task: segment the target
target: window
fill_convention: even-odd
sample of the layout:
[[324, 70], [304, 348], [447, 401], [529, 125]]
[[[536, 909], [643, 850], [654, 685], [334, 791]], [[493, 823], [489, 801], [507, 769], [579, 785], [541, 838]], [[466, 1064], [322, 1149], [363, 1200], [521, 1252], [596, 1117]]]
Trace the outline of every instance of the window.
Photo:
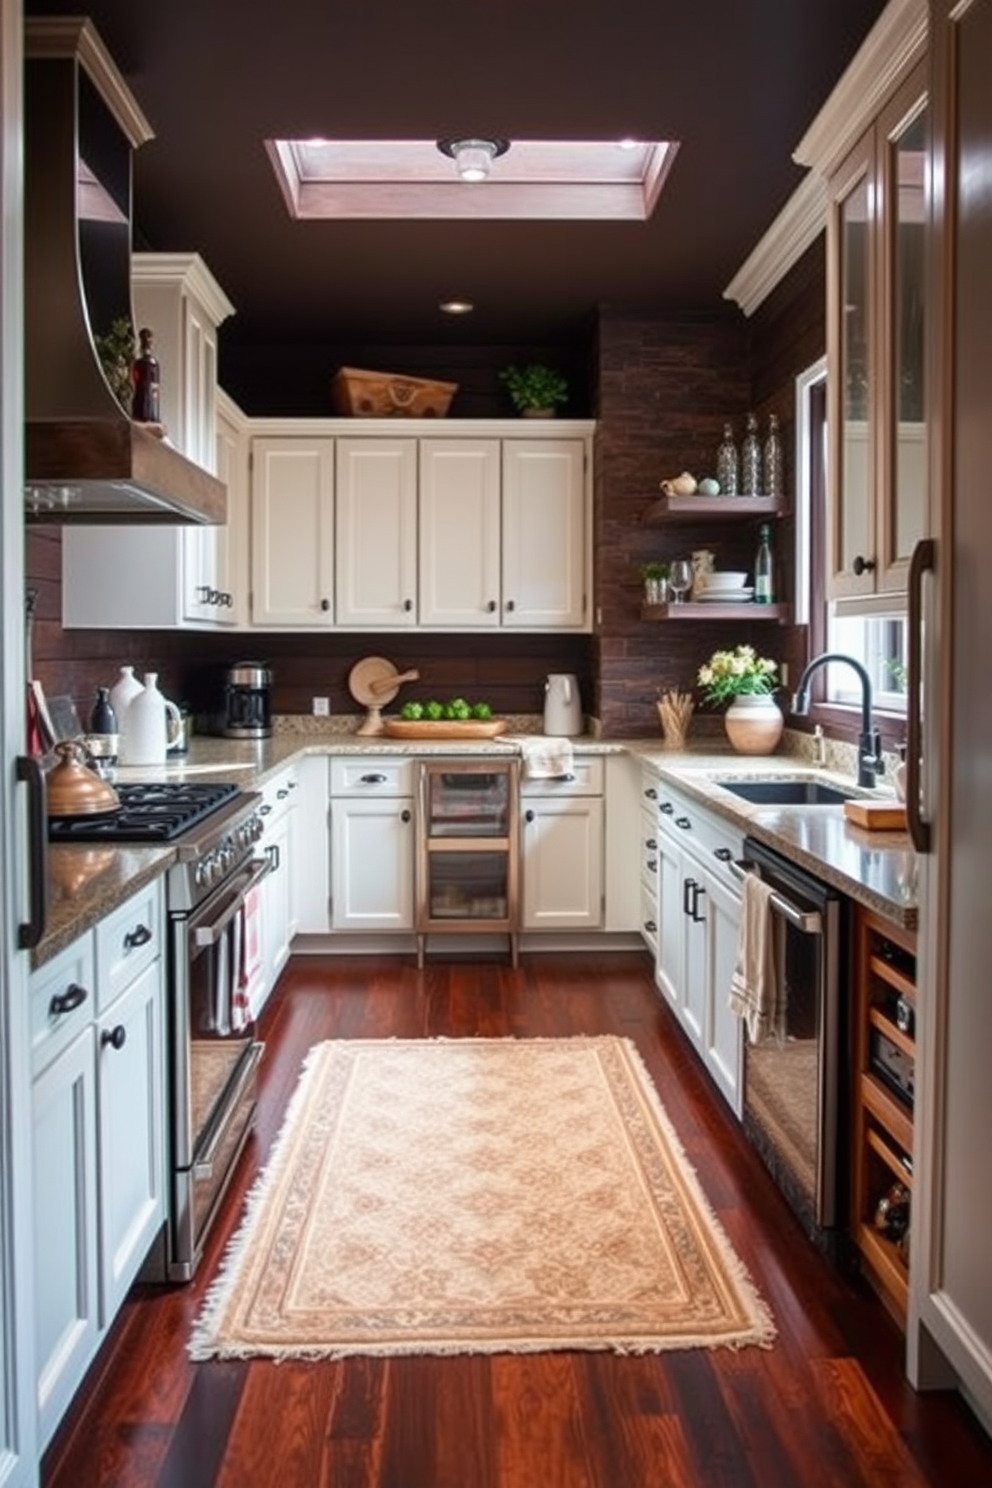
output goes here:
[[[825, 651], [837, 651], [862, 662], [872, 681], [874, 711], [904, 719], [906, 712], [907, 625], [905, 616], [894, 607], [900, 602], [893, 599], [893, 612], [857, 616], [840, 615], [826, 596], [826, 364], [824, 358], [797, 379], [797, 469], [799, 473], [796, 520], [796, 621], [808, 625], [809, 658]], [[855, 672], [848, 666], [831, 666], [823, 669], [814, 683], [815, 704], [860, 710], [862, 692]]]

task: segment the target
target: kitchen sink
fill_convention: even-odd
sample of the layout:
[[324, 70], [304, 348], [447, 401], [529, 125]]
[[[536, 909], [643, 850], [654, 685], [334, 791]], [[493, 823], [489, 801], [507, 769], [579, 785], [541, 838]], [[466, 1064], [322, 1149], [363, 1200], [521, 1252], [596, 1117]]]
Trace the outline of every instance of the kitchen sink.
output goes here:
[[774, 805], [813, 805], [838, 804], [855, 797], [856, 792], [812, 780], [764, 780], [715, 781], [724, 789], [750, 802]]

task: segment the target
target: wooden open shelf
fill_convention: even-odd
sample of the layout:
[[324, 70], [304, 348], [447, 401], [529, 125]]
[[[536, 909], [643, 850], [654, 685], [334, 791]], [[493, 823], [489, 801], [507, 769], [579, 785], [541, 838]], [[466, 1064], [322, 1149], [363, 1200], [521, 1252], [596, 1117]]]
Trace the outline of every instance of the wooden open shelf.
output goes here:
[[699, 603], [689, 600], [681, 603], [641, 604], [641, 619], [654, 622], [675, 621], [691, 621], [737, 620], [788, 623], [791, 618], [791, 606], [784, 604], [756, 604], [752, 602], [723, 603], [713, 602]]
[[642, 514], [641, 520], [644, 525], [656, 525], [674, 520], [725, 520], [737, 517], [777, 517], [785, 514], [786, 506], [781, 498], [766, 496], [709, 496], [695, 495], [682, 497], [662, 495], [653, 501]]

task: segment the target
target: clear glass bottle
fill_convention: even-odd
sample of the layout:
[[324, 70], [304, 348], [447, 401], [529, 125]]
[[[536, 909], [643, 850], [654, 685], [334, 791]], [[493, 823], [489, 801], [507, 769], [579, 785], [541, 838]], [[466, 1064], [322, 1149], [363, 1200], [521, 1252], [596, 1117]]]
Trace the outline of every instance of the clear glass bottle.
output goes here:
[[762, 454], [758, 431], [758, 422], [755, 414], [748, 414], [746, 422], [746, 433], [741, 445], [740, 460], [740, 488], [742, 496], [750, 496], [762, 494], [760, 490]]
[[723, 427], [723, 436], [717, 452], [716, 461], [716, 475], [722, 495], [737, 495], [739, 486], [739, 463], [737, 447], [734, 438], [732, 425], [728, 420]]
[[155, 423], [160, 422], [160, 372], [159, 363], [153, 352], [153, 332], [146, 327], [139, 331], [139, 352], [132, 367], [133, 391], [131, 416], [136, 422]]
[[770, 604], [774, 602], [773, 558], [770, 540], [770, 526], [763, 523], [759, 529], [759, 544], [755, 561], [754, 603], [759, 604]]
[[763, 469], [762, 494], [770, 497], [781, 498], [783, 491], [783, 452], [779, 428], [778, 416], [772, 412], [769, 416], [768, 430], [763, 449]]

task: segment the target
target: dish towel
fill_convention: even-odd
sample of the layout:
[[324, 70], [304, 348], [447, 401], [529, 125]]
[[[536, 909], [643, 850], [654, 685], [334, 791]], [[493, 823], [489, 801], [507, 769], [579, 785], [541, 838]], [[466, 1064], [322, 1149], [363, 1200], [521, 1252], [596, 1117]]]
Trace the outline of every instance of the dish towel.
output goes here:
[[745, 876], [735, 971], [732, 976], [729, 1003], [731, 1011], [744, 1020], [750, 1042], [756, 1043], [776, 1030], [781, 1007], [780, 981], [777, 952], [777, 938], [771, 901], [773, 890], [752, 871]]
[[573, 774], [574, 755], [571, 740], [564, 737], [539, 736], [521, 739], [520, 744], [523, 760], [523, 774], [526, 779], [561, 779]]

